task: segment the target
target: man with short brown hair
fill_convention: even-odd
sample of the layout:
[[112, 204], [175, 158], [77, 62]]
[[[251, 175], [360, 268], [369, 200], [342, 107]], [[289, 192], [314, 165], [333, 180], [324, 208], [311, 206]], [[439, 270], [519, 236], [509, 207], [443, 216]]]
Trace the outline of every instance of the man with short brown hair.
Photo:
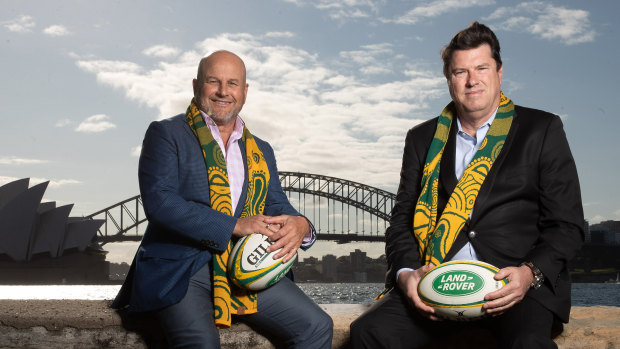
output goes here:
[[[452, 100], [439, 116], [412, 128], [406, 137], [400, 183], [386, 236], [386, 252], [388, 263], [385, 295], [351, 325], [352, 348], [417, 348], [442, 340], [459, 331], [473, 327], [490, 328], [501, 348], [558, 348], [550, 337], [554, 324], [568, 321], [570, 309], [570, 283], [567, 265], [583, 243], [583, 212], [576, 168], [559, 117], [542, 111], [514, 105], [501, 91], [503, 70], [499, 43], [494, 33], [482, 24], [475, 22], [455, 36], [442, 52], [444, 71]], [[460, 322], [442, 321], [432, 308], [421, 301], [417, 289], [420, 278], [434, 266], [450, 260], [480, 260], [501, 268], [494, 278], [510, 280], [507, 285], [486, 295], [484, 310], [490, 317], [465, 325]]]

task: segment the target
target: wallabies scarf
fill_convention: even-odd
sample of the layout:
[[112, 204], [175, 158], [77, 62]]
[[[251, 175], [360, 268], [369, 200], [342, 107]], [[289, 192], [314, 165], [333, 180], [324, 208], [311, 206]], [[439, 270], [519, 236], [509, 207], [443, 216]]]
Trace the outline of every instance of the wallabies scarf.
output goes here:
[[[226, 164], [222, 151], [212, 135], [193, 98], [186, 112], [186, 120], [199, 142], [206, 165], [210, 192], [211, 208], [231, 216], [235, 213], [232, 204]], [[231, 323], [231, 314], [241, 315], [257, 312], [257, 293], [235, 287], [228, 279], [227, 274], [228, 258], [232, 250], [233, 244], [230, 240], [227, 249], [221, 253], [213, 255], [213, 292], [215, 321], [217, 328], [228, 328]], [[266, 195], [270, 176], [267, 163], [248, 128], [244, 127], [242, 141], [245, 146], [248, 174], [248, 186], [241, 218], [263, 213]]]
[[451, 124], [454, 120], [454, 101], [447, 105], [439, 116], [436, 130], [425, 160], [421, 183], [421, 193], [415, 208], [413, 223], [413, 232], [417, 241], [422, 264], [432, 263], [436, 265], [442, 263], [446, 255], [452, 246], [457, 236], [467, 221], [473, 208], [480, 189], [486, 177], [503, 146], [514, 116], [514, 103], [501, 92], [499, 107], [494, 120], [480, 147], [460, 178], [446, 205], [439, 219], [437, 219], [438, 187], [440, 162], [450, 130]]

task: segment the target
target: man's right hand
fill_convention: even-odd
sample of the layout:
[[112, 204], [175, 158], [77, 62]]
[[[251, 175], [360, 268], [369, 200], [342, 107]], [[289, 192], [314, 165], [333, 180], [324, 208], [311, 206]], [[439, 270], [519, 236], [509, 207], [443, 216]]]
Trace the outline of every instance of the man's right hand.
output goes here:
[[407, 297], [412, 306], [423, 316], [431, 320], [438, 321], [443, 319], [435, 314], [435, 309], [422, 302], [418, 294], [417, 287], [423, 275], [435, 266], [433, 264], [429, 264], [412, 271], [410, 270], [403, 270], [398, 276], [397, 282], [400, 289]]
[[260, 233], [267, 236], [271, 236], [275, 232], [279, 230], [279, 224], [266, 224], [265, 219], [269, 216], [258, 215], [241, 218], [238, 219], [234, 228], [232, 235], [236, 237], [242, 237], [254, 233]]

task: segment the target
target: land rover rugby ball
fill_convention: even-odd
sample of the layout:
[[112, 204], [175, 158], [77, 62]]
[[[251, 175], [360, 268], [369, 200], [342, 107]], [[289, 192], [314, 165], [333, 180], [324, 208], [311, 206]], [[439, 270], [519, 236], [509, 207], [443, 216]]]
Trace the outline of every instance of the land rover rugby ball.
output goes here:
[[240, 287], [252, 290], [260, 290], [268, 287], [279, 281], [289, 270], [296, 259], [297, 255], [284, 264], [282, 258], [276, 259], [272, 258], [279, 250], [271, 252], [266, 252], [266, 249], [272, 244], [265, 235], [255, 233], [243, 237], [236, 242], [229, 257], [228, 264], [228, 275], [231, 281]]
[[485, 295], [501, 288], [509, 281], [505, 280], [495, 280], [494, 275], [500, 270], [492, 265], [478, 261], [451, 261], [436, 266], [423, 276], [418, 285], [418, 293], [423, 302], [435, 309], [437, 315], [451, 320], [466, 321], [474, 320], [485, 316], [482, 307]]

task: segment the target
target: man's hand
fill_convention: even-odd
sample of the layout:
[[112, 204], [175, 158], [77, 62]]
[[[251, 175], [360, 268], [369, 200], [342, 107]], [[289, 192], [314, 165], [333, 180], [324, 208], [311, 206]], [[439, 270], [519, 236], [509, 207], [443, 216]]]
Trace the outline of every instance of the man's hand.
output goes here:
[[269, 236], [269, 240], [275, 243], [266, 250], [270, 252], [281, 249], [273, 258], [276, 259], [283, 257], [283, 262], [289, 261], [295, 254], [301, 245], [304, 238], [310, 231], [310, 226], [306, 218], [301, 216], [281, 215], [282, 216], [270, 217], [266, 216], [265, 223], [270, 225], [270, 229], [275, 227], [280, 229], [274, 229]]
[[236, 237], [242, 237], [254, 233], [260, 233], [267, 236], [272, 236], [274, 231], [278, 227], [268, 226], [266, 220], [269, 216], [260, 215], [256, 215], [251, 217], [239, 218], [237, 221], [233, 231], [232, 235]]
[[401, 290], [407, 297], [412, 306], [423, 316], [429, 319], [436, 321], [443, 320], [435, 314], [435, 309], [422, 302], [418, 294], [417, 288], [421, 278], [431, 269], [435, 266], [432, 263], [412, 271], [406, 270], [401, 272], [398, 276], [398, 285]]
[[502, 314], [507, 310], [521, 301], [529, 289], [531, 284], [535, 280], [530, 268], [524, 265], [519, 267], [507, 267], [499, 270], [495, 276], [495, 280], [500, 280], [506, 277], [510, 282], [498, 290], [487, 294], [484, 298], [487, 302], [483, 305], [483, 309], [489, 314], [493, 316], [497, 316]]

